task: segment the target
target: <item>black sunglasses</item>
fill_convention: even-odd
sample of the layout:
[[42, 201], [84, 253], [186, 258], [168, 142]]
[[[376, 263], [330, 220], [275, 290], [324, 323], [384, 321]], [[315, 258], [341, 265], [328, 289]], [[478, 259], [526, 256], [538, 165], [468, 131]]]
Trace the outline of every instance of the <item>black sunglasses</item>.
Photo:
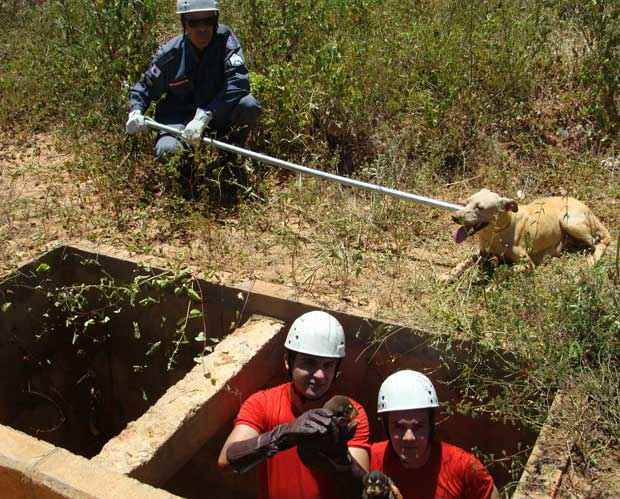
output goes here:
[[186, 19], [187, 25], [192, 28], [196, 28], [202, 26], [206, 27], [215, 26], [217, 23], [217, 16], [210, 16], [205, 18], [193, 19]]

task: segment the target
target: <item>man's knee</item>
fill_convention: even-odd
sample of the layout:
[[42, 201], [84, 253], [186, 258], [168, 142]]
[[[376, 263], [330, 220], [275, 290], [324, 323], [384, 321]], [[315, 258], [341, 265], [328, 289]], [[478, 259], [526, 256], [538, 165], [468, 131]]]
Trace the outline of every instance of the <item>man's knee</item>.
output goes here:
[[176, 138], [169, 135], [164, 135], [158, 139], [155, 148], [155, 156], [158, 161], [162, 161], [169, 157], [182, 152], [185, 148], [181, 141]]
[[256, 124], [261, 113], [262, 109], [257, 100], [250, 94], [242, 98], [234, 109], [233, 124], [236, 125], [241, 126], [245, 125], [250, 127]]

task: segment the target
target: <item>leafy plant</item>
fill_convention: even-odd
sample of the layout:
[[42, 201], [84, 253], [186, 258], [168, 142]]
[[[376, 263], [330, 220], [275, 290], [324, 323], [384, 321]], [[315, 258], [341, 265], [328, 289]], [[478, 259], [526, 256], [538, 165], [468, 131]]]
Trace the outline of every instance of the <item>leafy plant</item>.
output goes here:
[[618, 88], [620, 84], [620, 5], [616, 2], [607, 2], [595, 0], [581, 1], [570, 1], [557, 2], [563, 19], [582, 35], [584, 43], [582, 50], [583, 63], [581, 77], [586, 85], [592, 85], [594, 101], [592, 110], [600, 119], [604, 127], [608, 129], [612, 135], [616, 134], [620, 128], [620, 118], [618, 98]]
[[114, 365], [121, 361], [130, 363], [119, 372], [129, 369], [134, 373], [131, 391], [140, 390], [145, 404], [160, 394], [166, 383], [178, 376], [179, 369], [187, 370], [212, 350], [220, 339], [207, 331], [206, 308], [200, 283], [187, 268], [177, 271], [155, 271], [148, 267], [141, 267], [132, 280], [126, 281], [115, 278], [104, 269], [96, 259], [82, 259], [82, 265], [93, 278], [73, 284], [58, 284], [52, 268], [44, 262], [36, 267], [33, 279], [33, 291], [45, 299], [41, 323], [33, 332], [34, 343], [27, 344], [15, 338], [23, 352], [25, 384], [29, 393], [36, 393], [54, 402], [63, 418], [53, 432], [74, 419], [64, 417], [61, 407], [74, 407], [89, 407], [89, 421], [105, 421], [112, 411], [113, 421], [96, 424], [90, 435], [98, 440], [101, 433], [118, 431], [125, 424], [124, 409], [118, 399], [128, 389], [115, 387]]
[[[447, 327], [460, 333], [461, 339], [439, 337], [436, 344], [445, 352], [446, 366], [458, 374], [453, 382], [463, 390], [464, 401], [458, 409], [466, 413], [482, 413], [539, 429], [545, 420], [553, 398], [558, 390], [575, 390], [589, 394], [592, 417], [603, 422], [596, 438], [600, 445], [609, 438], [617, 441], [620, 429], [616, 415], [620, 409], [615, 387], [603, 388], [597, 383], [615, 378], [620, 357], [620, 315], [618, 286], [608, 279], [608, 267], [600, 265], [589, 271], [555, 261], [550, 269], [540, 269], [532, 275], [522, 274], [503, 277], [496, 275], [489, 288], [471, 287], [463, 299], [483, 304], [475, 309], [453, 302], [449, 296], [444, 296], [444, 305], [436, 309]], [[566, 415], [566, 425], [578, 433], [583, 421]], [[593, 459], [593, 442], [591, 438], [588, 455]], [[499, 368], [506, 374], [497, 376]], [[455, 342], [460, 348], [450, 348]]]

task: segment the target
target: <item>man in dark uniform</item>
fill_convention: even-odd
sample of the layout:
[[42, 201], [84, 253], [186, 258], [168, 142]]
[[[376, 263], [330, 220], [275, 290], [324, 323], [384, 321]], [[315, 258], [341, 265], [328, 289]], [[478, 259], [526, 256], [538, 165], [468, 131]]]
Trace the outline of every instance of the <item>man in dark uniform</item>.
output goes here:
[[127, 134], [133, 134], [145, 128], [144, 113], [152, 101], [158, 101], [155, 113], [156, 121], [182, 130], [182, 140], [165, 133], [160, 134], [155, 146], [155, 153], [158, 160], [162, 160], [173, 153], [190, 153], [191, 147], [198, 145], [207, 127], [215, 131], [217, 136], [237, 145], [243, 145], [251, 128], [257, 122], [261, 109], [257, 101], [250, 93], [249, 77], [240, 43], [230, 28], [219, 23], [219, 8], [217, 0], [177, 0], [176, 13], [180, 15], [184, 33], [172, 39], [160, 47], [140, 81], [130, 89], [130, 111], [126, 126]]

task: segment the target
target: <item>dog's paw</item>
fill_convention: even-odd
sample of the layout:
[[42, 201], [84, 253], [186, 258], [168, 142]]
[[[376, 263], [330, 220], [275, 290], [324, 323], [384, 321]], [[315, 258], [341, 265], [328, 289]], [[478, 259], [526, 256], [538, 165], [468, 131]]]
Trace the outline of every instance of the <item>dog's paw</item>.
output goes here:
[[598, 261], [595, 257], [594, 254], [588, 254], [585, 259], [586, 260], [586, 264], [590, 267], [594, 266], [597, 262]]

